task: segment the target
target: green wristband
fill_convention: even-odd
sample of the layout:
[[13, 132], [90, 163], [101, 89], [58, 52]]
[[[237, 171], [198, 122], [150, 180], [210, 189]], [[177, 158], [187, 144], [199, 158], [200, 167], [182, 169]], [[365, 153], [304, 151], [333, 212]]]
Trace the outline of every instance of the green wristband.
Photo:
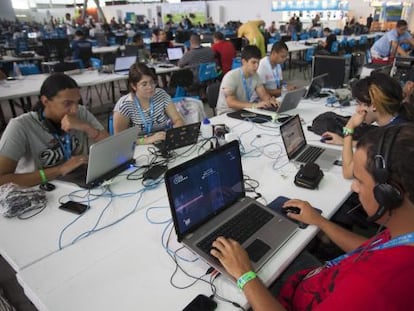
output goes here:
[[39, 172], [40, 177], [41, 181], [42, 184], [46, 184], [48, 181], [47, 177], [44, 170], [42, 169], [40, 169]]
[[345, 127], [343, 127], [343, 135], [344, 137], [349, 136], [354, 134], [354, 129], [349, 128]]
[[138, 140], [138, 144], [141, 145], [145, 144], [145, 137], [140, 137]]
[[256, 278], [257, 277], [256, 273], [252, 271], [248, 271], [240, 277], [237, 281], [237, 286], [242, 290], [248, 282]]

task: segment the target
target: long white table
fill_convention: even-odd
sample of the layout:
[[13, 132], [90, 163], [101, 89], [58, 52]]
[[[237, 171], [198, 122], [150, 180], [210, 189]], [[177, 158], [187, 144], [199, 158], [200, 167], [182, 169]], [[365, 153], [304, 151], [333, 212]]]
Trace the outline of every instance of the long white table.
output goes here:
[[[169, 234], [166, 222], [170, 217], [164, 184], [151, 191], [151, 197], [139, 212], [134, 213], [124, 221], [102, 232], [88, 237], [58, 252], [53, 253], [19, 271], [17, 276], [27, 295], [34, 303], [39, 310], [168, 310], [182, 310], [196, 295], [202, 293], [208, 296], [212, 293], [209, 284], [200, 281], [186, 289], [176, 289], [170, 283], [170, 278], [175, 269], [175, 264], [168, 255], [163, 245]], [[245, 174], [261, 183], [257, 191], [261, 193], [265, 203], [280, 195], [305, 199], [322, 210], [324, 216], [331, 217], [350, 193], [350, 181], [342, 179], [340, 167], [335, 167], [324, 175], [317, 191], [294, 187], [293, 180], [298, 168], [287, 161], [279, 133], [277, 124], [269, 123], [259, 125], [222, 116], [212, 119], [214, 124], [226, 123], [233, 133], [237, 133], [246, 153], [242, 159]], [[318, 231], [316, 227], [310, 225], [307, 229], [299, 230], [258, 273], [266, 285], [270, 285], [314, 236]], [[220, 275], [214, 283], [219, 295], [246, 307], [248, 302], [232, 281]], [[206, 272], [208, 266], [193, 254], [185, 250], [178, 253], [183, 259], [177, 260], [188, 273], [198, 277]], [[327, 109], [323, 101], [302, 103], [297, 110], [304, 120], [304, 128], [317, 115]], [[175, 285], [184, 286], [194, 281], [179, 271], [173, 280]], [[170, 239], [170, 248], [175, 251], [180, 247], [173, 232]], [[218, 301], [218, 310], [235, 310], [231, 304]], [[318, 137], [305, 129], [309, 143], [318, 141]], [[16, 224], [4, 229], [1, 222], [0, 230], [12, 231]], [[337, 112], [344, 114], [354, 111], [352, 107], [345, 112]], [[119, 211], [122, 207], [118, 204], [114, 210]], [[36, 221], [42, 222], [40, 215]], [[43, 242], [39, 239], [34, 245]]]

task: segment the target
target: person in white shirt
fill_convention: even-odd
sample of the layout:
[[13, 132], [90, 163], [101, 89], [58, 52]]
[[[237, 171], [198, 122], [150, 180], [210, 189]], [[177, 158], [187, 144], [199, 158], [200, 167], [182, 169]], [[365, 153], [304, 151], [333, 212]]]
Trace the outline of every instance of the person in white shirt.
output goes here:
[[[260, 60], [259, 66], [257, 72], [263, 83], [266, 92], [272, 96], [277, 97], [281, 96], [281, 88], [283, 80], [282, 69], [281, 65], [287, 60], [288, 56], [288, 49], [287, 45], [283, 42], [280, 41], [273, 44], [271, 51], [269, 56], [266, 56]], [[296, 87], [293, 85], [288, 85], [288, 90], [292, 90]], [[257, 98], [257, 94], [255, 98]]]

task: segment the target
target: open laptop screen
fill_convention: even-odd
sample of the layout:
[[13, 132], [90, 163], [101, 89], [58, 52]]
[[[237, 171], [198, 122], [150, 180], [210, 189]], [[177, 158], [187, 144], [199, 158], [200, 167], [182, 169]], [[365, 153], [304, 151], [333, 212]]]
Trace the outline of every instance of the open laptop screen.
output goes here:
[[171, 61], [173, 61], [181, 59], [183, 55], [183, 51], [181, 47], [177, 47], [173, 48], [168, 48], [167, 51], [168, 59]]
[[306, 141], [303, 133], [302, 126], [300, 120], [299, 115], [297, 115], [284, 122], [280, 127], [280, 131], [286, 150], [288, 158], [290, 159], [294, 158], [299, 151], [306, 145]]
[[128, 56], [124, 57], [117, 57], [115, 60], [114, 70], [115, 72], [120, 71], [128, 71], [131, 66], [136, 62], [136, 56]]
[[206, 153], [198, 157], [180, 165], [172, 169], [166, 173], [165, 180], [172, 212], [176, 224], [178, 224], [177, 233], [179, 237], [197, 228], [244, 196], [244, 192], [243, 175], [241, 165], [241, 157], [239, 149], [239, 145], [237, 140], [225, 145], [220, 148]]

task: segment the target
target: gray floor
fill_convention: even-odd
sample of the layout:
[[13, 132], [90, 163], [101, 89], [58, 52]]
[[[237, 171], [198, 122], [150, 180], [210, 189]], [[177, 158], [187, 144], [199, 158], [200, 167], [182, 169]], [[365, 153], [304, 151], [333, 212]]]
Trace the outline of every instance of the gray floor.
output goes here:
[[[18, 311], [36, 311], [36, 309], [24, 295], [23, 291], [19, 284], [18, 284], [13, 270], [1, 256], [0, 258], [0, 294], [3, 288], [4, 295], [15, 308]], [[90, 97], [87, 89], [82, 89], [81, 91], [83, 100], [88, 104], [92, 111], [107, 129], [108, 117], [111, 113], [114, 104], [104, 89], [101, 95], [97, 94], [94, 88], [92, 88], [92, 94]], [[305, 78], [304, 73], [297, 70], [292, 70], [292, 72], [284, 72], [284, 78], [290, 83], [299, 87], [304, 86], [309, 84], [310, 70]], [[7, 120], [11, 118], [12, 114], [9, 105], [4, 103], [2, 107]], [[115, 85], [115, 92], [116, 96], [120, 97], [120, 89], [125, 89], [124, 84], [116, 84]], [[206, 115], [209, 117], [213, 117], [213, 111], [205, 102], [204, 106]], [[16, 112], [19, 114], [23, 112], [20, 108], [16, 107]], [[35, 103], [37, 99], [33, 96], [32, 103]], [[100, 104], [99, 96], [102, 100], [103, 104]], [[91, 98], [90, 102], [86, 99]]]

